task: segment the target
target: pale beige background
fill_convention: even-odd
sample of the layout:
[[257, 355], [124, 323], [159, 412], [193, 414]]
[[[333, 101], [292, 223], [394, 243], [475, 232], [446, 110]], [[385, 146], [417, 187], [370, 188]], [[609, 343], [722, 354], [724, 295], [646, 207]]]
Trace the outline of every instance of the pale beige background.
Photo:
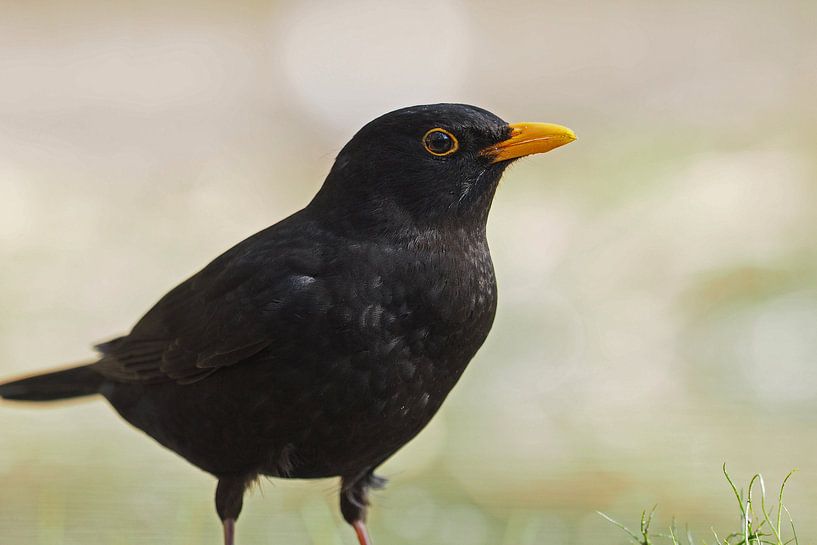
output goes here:
[[[506, 175], [492, 211], [490, 235], [500, 286], [500, 306], [493, 333], [437, 419], [421, 436], [382, 468], [393, 484], [377, 496], [371, 524], [378, 544], [505, 545], [623, 543], [625, 537], [593, 513], [598, 508], [634, 525], [641, 509], [658, 503], [663, 522], [673, 514], [706, 539], [713, 524], [726, 533], [736, 528], [736, 510], [718, 470], [725, 460], [741, 481], [762, 470], [771, 484], [797, 466], [788, 501], [807, 542], [817, 534], [817, 318], [817, 5], [813, 2], [482, 2], [430, 1], [392, 3], [360, 0], [351, 2], [218, 3], [214, 2], [2, 2], [0, 38], [0, 374], [10, 375], [90, 357], [89, 344], [123, 332], [164, 292], [225, 248], [304, 205], [319, 186], [340, 146], [366, 121], [390, 109], [417, 103], [455, 100], [480, 105], [511, 121], [550, 121], [569, 125], [581, 138], [567, 148], [517, 164]], [[0, 405], [0, 544], [220, 544], [211, 479], [123, 424], [102, 401], [39, 410], [7, 404]], [[275, 482], [249, 498], [238, 530], [241, 544], [352, 544], [354, 539], [337, 514], [334, 482]]]

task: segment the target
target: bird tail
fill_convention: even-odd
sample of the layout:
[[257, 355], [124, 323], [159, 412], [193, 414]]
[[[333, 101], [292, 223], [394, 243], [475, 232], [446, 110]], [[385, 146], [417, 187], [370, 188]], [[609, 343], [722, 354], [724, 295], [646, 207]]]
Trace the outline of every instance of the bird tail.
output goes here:
[[87, 365], [71, 368], [33, 376], [5, 383], [0, 385], [0, 397], [10, 400], [37, 401], [50, 401], [96, 394], [104, 381], [104, 377]]

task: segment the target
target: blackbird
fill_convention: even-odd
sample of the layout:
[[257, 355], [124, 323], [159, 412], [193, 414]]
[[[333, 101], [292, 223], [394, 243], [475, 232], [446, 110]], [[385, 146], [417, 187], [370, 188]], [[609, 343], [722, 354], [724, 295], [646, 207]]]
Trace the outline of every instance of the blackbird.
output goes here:
[[340, 511], [363, 545], [371, 544], [365, 524], [370, 490], [386, 483], [373, 471], [427, 425], [484, 341], [493, 322], [497, 301], [495, 276], [486, 238], [486, 220], [500, 177], [511, 162], [524, 155], [545, 152], [575, 140], [574, 132], [562, 126], [542, 123], [508, 123], [486, 110], [461, 103], [413, 106], [388, 113], [368, 123], [342, 148], [319, 192], [305, 208], [237, 244], [162, 297], [135, 325], [130, 333], [96, 346], [99, 358], [87, 364], [1, 384], [0, 396], [12, 400], [47, 401], [101, 393], [124, 419], [218, 480], [215, 501], [227, 545], [232, 545], [245, 490], [259, 476], [302, 479], [340, 477]]

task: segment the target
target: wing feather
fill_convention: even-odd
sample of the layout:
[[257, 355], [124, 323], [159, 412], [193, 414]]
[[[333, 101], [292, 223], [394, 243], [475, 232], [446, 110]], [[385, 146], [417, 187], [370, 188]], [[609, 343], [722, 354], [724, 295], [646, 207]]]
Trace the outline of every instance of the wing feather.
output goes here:
[[314, 246], [306, 248], [293, 243], [295, 233], [272, 232], [271, 228], [246, 240], [219, 257], [198, 273], [169, 292], [135, 325], [131, 333], [96, 346], [102, 357], [96, 365], [99, 371], [113, 380], [147, 383], [174, 381], [180, 384], [188, 384], [205, 378], [218, 370], [250, 359], [271, 348], [293, 321], [299, 321], [325, 309], [328, 303], [319, 279], [322, 263]]

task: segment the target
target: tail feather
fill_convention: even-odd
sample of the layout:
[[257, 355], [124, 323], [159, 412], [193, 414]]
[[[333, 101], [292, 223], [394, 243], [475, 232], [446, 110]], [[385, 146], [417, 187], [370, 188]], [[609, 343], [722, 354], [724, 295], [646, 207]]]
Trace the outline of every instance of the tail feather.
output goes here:
[[41, 401], [48, 401], [97, 394], [104, 378], [90, 366], [86, 365], [33, 376], [17, 380], [0, 385], [0, 397], [10, 400]]

